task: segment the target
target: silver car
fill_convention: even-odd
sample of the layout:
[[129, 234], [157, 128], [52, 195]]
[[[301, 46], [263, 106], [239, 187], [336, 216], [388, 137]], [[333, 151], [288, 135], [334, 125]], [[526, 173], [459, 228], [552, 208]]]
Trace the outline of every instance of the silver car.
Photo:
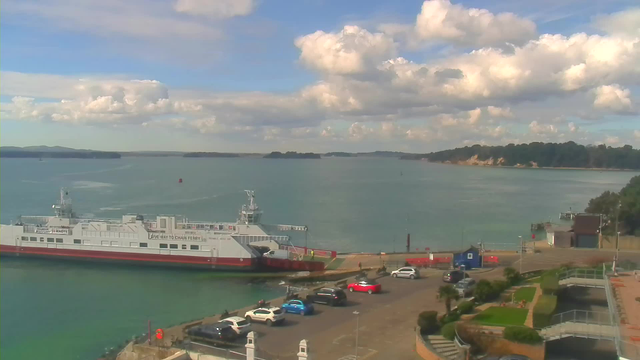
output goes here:
[[399, 269], [391, 272], [391, 276], [394, 277], [416, 279], [420, 277], [420, 274], [418, 269], [414, 267], [403, 267]]
[[472, 294], [475, 289], [476, 285], [476, 281], [474, 279], [470, 278], [466, 278], [458, 282], [455, 286], [455, 288], [458, 292], [461, 297], [467, 297], [467, 296]]

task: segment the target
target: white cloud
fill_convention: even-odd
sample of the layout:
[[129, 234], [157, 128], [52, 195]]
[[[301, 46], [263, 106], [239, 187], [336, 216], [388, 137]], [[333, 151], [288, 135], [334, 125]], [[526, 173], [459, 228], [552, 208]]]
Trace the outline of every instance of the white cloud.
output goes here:
[[381, 33], [371, 33], [356, 26], [345, 26], [339, 33], [326, 33], [322, 31], [316, 31], [315, 33], [300, 37], [295, 40], [295, 44], [300, 50], [300, 62], [313, 69], [332, 74], [351, 74], [360, 73], [395, 54], [395, 46], [391, 38]]
[[421, 12], [417, 16], [415, 26], [392, 24], [383, 25], [380, 29], [394, 35], [404, 35], [408, 37], [410, 42], [421, 41], [442, 41], [461, 46], [502, 46], [508, 43], [520, 45], [536, 36], [536, 26], [532, 21], [521, 18], [511, 13], [500, 13], [496, 15], [484, 9], [466, 8], [461, 5], [454, 5], [448, 0], [433, 0], [423, 2]]
[[620, 143], [620, 138], [617, 136], [606, 136], [604, 143], [608, 145], [613, 145], [613, 146], [621, 144]]
[[539, 124], [538, 121], [532, 121], [529, 125], [529, 131], [533, 134], [554, 134], [558, 132], [558, 130], [554, 125], [550, 124]]
[[571, 133], [575, 133], [575, 132], [579, 131], [579, 126], [578, 126], [573, 122], [569, 122], [568, 125], [569, 130]]
[[177, 12], [192, 15], [203, 16], [217, 19], [230, 18], [238, 16], [245, 16], [251, 13], [254, 9], [256, 5], [253, 0], [177, 0], [174, 6], [174, 8]]
[[145, 39], [160, 39], [166, 42], [168, 38], [175, 38], [190, 39], [219, 38], [222, 34], [220, 30], [211, 24], [195, 21], [178, 16], [167, 3], [150, 0], [131, 1], [121, 0], [100, 1], [96, 0], [71, 1], [55, 0], [40, 2], [29, 0], [3, 0], [2, 9], [5, 14], [24, 15], [36, 25], [43, 22], [59, 29], [68, 30], [105, 36], [117, 35]]
[[640, 8], [631, 8], [623, 11], [597, 17], [594, 22], [595, 27], [613, 35], [621, 36], [640, 37]]
[[373, 129], [361, 123], [355, 122], [349, 127], [348, 132], [350, 139], [356, 141], [360, 141], [375, 133]]
[[616, 113], [630, 113], [634, 111], [630, 97], [630, 91], [621, 87], [617, 84], [613, 84], [611, 85], [604, 85], [597, 88], [595, 90], [596, 97], [594, 101], [593, 106], [598, 109], [602, 109], [611, 110]]
[[487, 109], [488, 113], [493, 117], [505, 118], [509, 118], [513, 117], [513, 113], [511, 112], [510, 108], [504, 108], [492, 106], [488, 106]]

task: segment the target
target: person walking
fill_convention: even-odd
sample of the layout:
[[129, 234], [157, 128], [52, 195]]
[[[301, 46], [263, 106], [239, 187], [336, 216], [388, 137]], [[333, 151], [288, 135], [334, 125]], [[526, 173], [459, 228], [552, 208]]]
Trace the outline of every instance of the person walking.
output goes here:
[[311, 260], [314, 260], [315, 253], [314, 250], [311, 250]]
[[361, 272], [362, 269], [362, 265], [361, 262], [358, 262], [358, 266]]

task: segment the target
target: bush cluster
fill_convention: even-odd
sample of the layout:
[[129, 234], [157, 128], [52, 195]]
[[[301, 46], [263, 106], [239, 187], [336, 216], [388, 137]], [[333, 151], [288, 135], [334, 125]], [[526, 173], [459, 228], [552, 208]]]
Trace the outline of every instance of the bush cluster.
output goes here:
[[543, 339], [536, 330], [527, 327], [521, 326], [507, 326], [504, 330], [503, 335], [505, 339], [514, 342], [518, 343], [531, 344], [537, 344], [542, 343]]
[[474, 306], [473, 302], [469, 301], [462, 301], [457, 307], [457, 308], [461, 315], [462, 314], [468, 314], [472, 312], [474, 307]]
[[436, 311], [424, 311], [419, 314], [417, 322], [418, 326], [421, 328], [421, 332], [425, 334], [431, 334], [436, 332], [439, 328], [438, 320]]
[[444, 338], [449, 340], [453, 340], [455, 337], [455, 329], [456, 323], [454, 322], [450, 322], [443, 326], [441, 330], [441, 333]]

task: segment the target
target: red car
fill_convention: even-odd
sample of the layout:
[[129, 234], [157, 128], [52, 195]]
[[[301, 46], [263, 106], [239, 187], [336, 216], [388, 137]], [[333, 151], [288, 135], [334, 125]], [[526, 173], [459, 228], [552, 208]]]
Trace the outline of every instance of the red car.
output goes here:
[[371, 280], [363, 280], [347, 285], [350, 292], [358, 291], [359, 292], [366, 292], [370, 294], [377, 293], [381, 292], [381, 285]]

